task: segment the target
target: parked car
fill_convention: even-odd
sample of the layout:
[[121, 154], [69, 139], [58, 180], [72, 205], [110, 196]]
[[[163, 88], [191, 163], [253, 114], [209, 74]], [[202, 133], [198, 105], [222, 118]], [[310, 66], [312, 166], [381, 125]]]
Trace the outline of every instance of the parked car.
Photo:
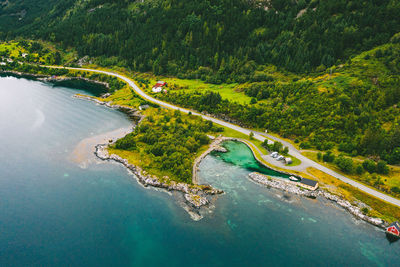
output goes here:
[[276, 160], [279, 161], [285, 159], [285, 157], [281, 155], [277, 157]]
[[273, 152], [269, 155], [274, 158], [275, 158], [279, 156], [278, 152]]

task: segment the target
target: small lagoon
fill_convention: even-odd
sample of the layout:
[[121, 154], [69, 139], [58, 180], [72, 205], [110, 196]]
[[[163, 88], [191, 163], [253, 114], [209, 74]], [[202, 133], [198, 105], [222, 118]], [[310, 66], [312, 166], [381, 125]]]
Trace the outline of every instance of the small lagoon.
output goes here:
[[258, 172], [272, 177], [288, 179], [290, 175], [275, 171], [271, 169], [266, 167], [260, 163], [255, 159], [253, 154], [251, 150], [247, 145], [241, 142], [237, 141], [226, 141], [221, 145], [228, 150], [228, 153], [223, 153], [215, 151], [212, 152], [212, 155], [221, 159], [225, 162], [244, 168], [252, 172]]

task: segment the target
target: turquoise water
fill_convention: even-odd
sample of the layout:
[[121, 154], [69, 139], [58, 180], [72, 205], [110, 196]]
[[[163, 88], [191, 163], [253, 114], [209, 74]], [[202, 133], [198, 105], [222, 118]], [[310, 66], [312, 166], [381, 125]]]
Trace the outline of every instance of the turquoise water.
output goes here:
[[121, 113], [89, 102], [71, 97], [77, 90], [59, 87], [55, 88], [43, 83], [13, 78], [0, 78], [0, 137], [2, 141], [0, 153], [0, 266], [222, 266], [400, 266], [400, 242], [389, 244], [381, 230], [359, 221], [329, 202], [300, 198], [256, 185], [247, 179], [248, 169], [226, 162], [215, 156], [207, 156], [200, 166], [200, 180], [211, 184], [226, 191], [216, 202], [212, 213], [199, 222], [192, 221], [186, 212], [177, 204], [173, 195], [141, 187], [123, 167], [115, 163], [98, 161], [93, 157], [91, 163], [85, 168], [81, 168], [79, 163], [70, 160], [71, 153], [81, 140], [130, 125], [129, 120]]
[[254, 157], [252, 152], [247, 145], [241, 142], [233, 141], [227, 141], [222, 144], [223, 148], [224, 147], [230, 152], [228, 153], [212, 152], [213, 155], [221, 159], [225, 162], [230, 163], [234, 165], [242, 167], [252, 172], [257, 172], [265, 174], [271, 176], [275, 177], [288, 179], [290, 175], [287, 175], [283, 173], [278, 172], [266, 167], [258, 162]]

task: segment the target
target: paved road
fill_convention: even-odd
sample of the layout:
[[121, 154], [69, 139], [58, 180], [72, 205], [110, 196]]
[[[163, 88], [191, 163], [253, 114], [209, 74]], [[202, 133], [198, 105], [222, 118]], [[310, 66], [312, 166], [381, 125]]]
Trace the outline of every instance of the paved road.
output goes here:
[[[303, 169], [307, 167], [313, 167], [334, 177], [363, 191], [380, 199], [400, 207], [400, 200], [389, 196], [346, 177], [304, 156], [292, 145], [286, 141], [268, 134], [253, 131], [255, 140], [256, 139], [263, 142], [267, 137], [270, 139], [281, 142], [285, 146], [289, 147], [290, 154], [302, 161], [301, 165], [296, 167]], [[191, 112], [194, 115], [200, 116], [204, 119], [209, 120], [220, 125], [225, 126], [249, 136], [252, 131], [230, 123], [205, 115], [199, 113], [191, 110], [178, 107], [154, 98], [148, 95], [141, 89], [130, 79], [122, 75], [112, 72], [93, 69], [79, 68], [73, 68], [65, 67], [68, 69], [95, 72], [117, 77], [126, 82], [133, 88], [136, 93], [146, 100], [167, 108], [175, 110], [179, 110], [185, 113]], [[295, 169], [288, 166], [284, 167], [288, 169]]]

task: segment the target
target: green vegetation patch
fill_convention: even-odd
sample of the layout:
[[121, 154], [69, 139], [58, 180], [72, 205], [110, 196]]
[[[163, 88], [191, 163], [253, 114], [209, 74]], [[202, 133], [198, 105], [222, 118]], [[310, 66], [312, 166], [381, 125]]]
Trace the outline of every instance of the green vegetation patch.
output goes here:
[[211, 142], [207, 134], [215, 135], [223, 131], [223, 129], [214, 125], [211, 121], [206, 121], [199, 117], [188, 115], [184, 115], [179, 111], [170, 111], [159, 108], [146, 111], [147, 117], [137, 126], [133, 132], [118, 140], [111, 148], [111, 152], [126, 157], [132, 163], [138, 165], [148, 172], [161, 178], [167, 176], [173, 180], [188, 183], [192, 183], [192, 173], [193, 163], [195, 159], [207, 146]]

